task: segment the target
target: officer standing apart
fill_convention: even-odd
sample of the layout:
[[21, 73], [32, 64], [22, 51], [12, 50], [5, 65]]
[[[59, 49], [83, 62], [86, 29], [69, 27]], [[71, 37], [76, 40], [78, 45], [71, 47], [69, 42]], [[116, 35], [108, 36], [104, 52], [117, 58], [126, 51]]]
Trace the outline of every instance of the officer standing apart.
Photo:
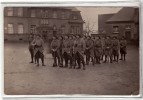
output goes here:
[[34, 45], [33, 47], [32, 42], [34, 39], [34, 34], [30, 34], [28, 41], [29, 39], [29, 50], [31, 57], [31, 62], [29, 63], [33, 63], [34, 61], [33, 62], [34, 58]]
[[37, 66], [39, 66], [39, 60], [41, 57], [42, 65], [43, 66], [45, 66], [44, 61], [44, 53], [43, 55], [44, 49], [44, 42], [40, 35], [38, 34], [37, 33], [36, 40], [35, 38], [32, 42], [32, 44], [35, 48], [35, 50], [34, 51], [37, 62]]

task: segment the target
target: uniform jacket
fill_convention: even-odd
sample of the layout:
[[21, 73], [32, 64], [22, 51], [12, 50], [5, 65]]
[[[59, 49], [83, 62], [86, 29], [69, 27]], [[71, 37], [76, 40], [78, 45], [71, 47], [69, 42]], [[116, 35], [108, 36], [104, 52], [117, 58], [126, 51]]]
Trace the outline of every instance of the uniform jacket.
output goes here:
[[111, 47], [115, 50], [119, 50], [120, 46], [119, 40], [118, 39], [114, 39], [113, 41], [112, 39], [113, 47]]
[[59, 50], [60, 46], [60, 41], [57, 39], [53, 40], [52, 39], [51, 46], [51, 50], [57, 50], [55, 51]]
[[120, 46], [121, 48], [125, 48], [127, 45], [127, 41], [125, 40], [121, 40], [120, 42]]
[[72, 49], [71, 41], [67, 39], [65, 40], [63, 40], [62, 49], [62, 54], [65, 52], [69, 54], [71, 53], [71, 47]]

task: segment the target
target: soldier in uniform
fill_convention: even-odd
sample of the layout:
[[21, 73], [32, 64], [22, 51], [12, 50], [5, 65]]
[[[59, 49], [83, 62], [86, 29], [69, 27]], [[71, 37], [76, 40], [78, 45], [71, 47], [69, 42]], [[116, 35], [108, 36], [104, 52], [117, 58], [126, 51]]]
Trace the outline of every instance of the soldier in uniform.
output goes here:
[[102, 50], [101, 59], [102, 61], [105, 55], [105, 39], [107, 38], [104, 37], [103, 36], [101, 41], [102, 43]]
[[68, 36], [65, 36], [63, 41], [62, 50], [62, 54], [65, 61], [65, 67], [68, 67], [68, 61], [70, 61], [70, 67], [72, 67], [72, 62], [71, 64], [72, 60], [71, 62], [72, 58], [71, 47], [72, 49], [69, 38]]
[[60, 63], [60, 67], [63, 67], [63, 62], [62, 51], [63, 39], [63, 37], [61, 36], [57, 39], [59, 39], [59, 45], [60, 43], [59, 51], [59, 55]]
[[102, 51], [102, 43], [100, 37], [101, 36], [97, 36], [97, 38], [95, 42], [94, 41], [94, 45], [95, 49], [94, 48], [95, 52], [94, 50], [95, 54], [95, 58], [97, 63], [100, 64], [101, 55]]
[[120, 44], [119, 41], [116, 36], [113, 36], [112, 44], [113, 42], [112, 52], [114, 60], [115, 61], [119, 62], [118, 61], [119, 55]]
[[[85, 54], [86, 56], [86, 64], [89, 65], [90, 58], [90, 56], [93, 62], [94, 60], [94, 53], [93, 46], [94, 48], [93, 41], [90, 36], [88, 36], [85, 42], [86, 46]], [[94, 61], [93, 64], [94, 66]]]
[[33, 47], [32, 42], [34, 39], [34, 34], [30, 34], [29, 39], [29, 50], [31, 57], [31, 62], [29, 63], [33, 63], [34, 61], [33, 62], [34, 58], [34, 45]]
[[105, 40], [105, 50], [104, 51], [105, 55], [105, 59], [104, 63], [105, 63], [109, 60], [107, 59], [110, 59], [110, 63], [112, 63], [112, 42], [110, 38], [110, 36], [107, 36]]
[[126, 60], [126, 56], [127, 52], [126, 48], [127, 46], [127, 42], [124, 36], [121, 38], [120, 45], [120, 49], [121, 59], [119, 60]]
[[[81, 67], [81, 62], [83, 66], [83, 70], [85, 70], [85, 65], [84, 58], [85, 46], [85, 42], [83, 37], [81, 36], [79, 36], [77, 40], [77, 47], [75, 53], [76, 51], [76, 57], [78, 65], [77, 69], [80, 69]], [[79, 39], [79, 37], [80, 37], [80, 38]]]
[[43, 55], [44, 49], [44, 42], [40, 35], [38, 34], [37, 33], [36, 40], [35, 38], [32, 42], [32, 44], [35, 48], [34, 52], [35, 50], [34, 54], [37, 61], [37, 66], [39, 66], [39, 60], [41, 57], [42, 65], [42, 66], [46, 66], [44, 64], [44, 53]]
[[72, 54], [73, 52], [72, 57], [73, 64], [72, 64], [74, 68], [74, 70], [77, 64], [77, 60], [76, 55], [78, 48], [77, 48], [79, 36], [73, 36], [73, 48], [72, 46], [73, 49]]
[[59, 57], [60, 51], [60, 41], [56, 38], [58, 37], [53, 36], [53, 41], [52, 39], [51, 46], [52, 54], [54, 58], [53, 68], [54, 67], [58, 66], [57, 65], [57, 58], [58, 60], [58, 64], [60, 67], [60, 55]]

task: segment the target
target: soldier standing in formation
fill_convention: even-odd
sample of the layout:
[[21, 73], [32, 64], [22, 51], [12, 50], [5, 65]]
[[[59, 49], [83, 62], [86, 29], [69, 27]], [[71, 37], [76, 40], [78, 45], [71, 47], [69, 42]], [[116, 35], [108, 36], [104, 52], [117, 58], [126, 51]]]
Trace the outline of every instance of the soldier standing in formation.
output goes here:
[[118, 62], [119, 57], [119, 53], [120, 45], [119, 41], [116, 36], [114, 36], [112, 42], [113, 43], [112, 52], [114, 61]]
[[63, 41], [62, 50], [62, 54], [65, 62], [65, 66], [63, 67], [68, 67], [68, 61], [70, 61], [70, 67], [72, 67], [72, 55], [71, 51], [72, 45], [71, 47], [70, 41], [68, 36], [65, 36]]
[[101, 40], [99, 36], [97, 36], [97, 38], [94, 43], [94, 46], [95, 50], [94, 48], [95, 52], [94, 50], [95, 54], [95, 57], [96, 63], [100, 64], [100, 62], [102, 51], [102, 44]]
[[121, 59], [119, 60], [126, 60], [126, 56], [127, 52], [126, 48], [127, 46], [127, 40], [126, 42], [124, 35], [121, 39], [120, 44], [120, 49]]
[[[86, 45], [86, 51], [85, 49], [86, 58], [86, 64], [89, 65], [90, 58], [91, 58], [93, 62], [94, 60], [94, 51], [93, 47], [94, 49], [94, 44], [92, 43], [94, 43], [90, 36], [87, 36], [86, 43], [85, 41]], [[94, 61], [93, 64], [94, 66]]]
[[104, 63], [105, 63], [110, 60], [110, 63], [112, 63], [112, 42], [109, 36], [108, 35], [105, 41], [105, 47], [104, 45], [105, 49], [104, 47], [105, 51], [104, 49], [105, 59]]
[[58, 39], [56, 39], [58, 38], [54, 36], [52, 41], [51, 44], [52, 56], [53, 54], [54, 60], [53, 67], [56, 67], [57, 65], [57, 58], [58, 60], [58, 65], [60, 65], [60, 43]]

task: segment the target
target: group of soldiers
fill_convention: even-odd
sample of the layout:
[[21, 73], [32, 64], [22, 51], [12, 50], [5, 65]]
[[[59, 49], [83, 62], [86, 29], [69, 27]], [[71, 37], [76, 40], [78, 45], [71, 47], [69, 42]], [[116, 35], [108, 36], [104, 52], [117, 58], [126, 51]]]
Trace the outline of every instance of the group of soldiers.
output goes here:
[[[94, 37], [95, 36], [90, 36], [74, 35], [70, 36], [64, 35], [66, 36], [60, 36], [58, 37], [54, 36], [52, 41], [51, 44], [51, 49], [54, 60], [53, 67], [59, 66], [60, 67], [64, 67], [77, 69], [81, 69], [86, 70], [85, 65], [89, 65], [89, 62], [92, 62], [93, 65], [97, 63], [98, 64], [100, 64], [102, 60], [104, 63], [108, 62], [112, 63], [114, 61], [118, 62], [119, 58], [119, 51], [121, 55], [120, 61], [121, 60], [126, 60], [126, 56], [127, 52], [126, 50], [127, 42], [124, 36], [120, 39], [119, 40], [116, 36], [110, 37], [111, 36], [102, 37], [98, 36]], [[86, 62], [85, 60], [84, 58], [86, 58]]]
[[[126, 60], [126, 58], [127, 50], [126, 52], [127, 42], [124, 36], [120, 39], [119, 39], [115, 36], [112, 37], [108, 36], [101, 37], [99, 36], [90, 36], [74, 35], [70, 36], [64, 35], [66, 36], [58, 36], [60, 37], [53, 36], [53, 39], [50, 46], [51, 46], [51, 50], [52, 54], [54, 60], [53, 67], [59, 66], [60, 67], [65, 67], [77, 69], [81, 69], [86, 70], [85, 65], [89, 65], [89, 64], [91, 61], [93, 65], [95, 64], [99, 64], [102, 62], [106, 63], [107, 62], [111, 63], [114, 61], [118, 62], [119, 58], [119, 51], [121, 55], [120, 61], [121, 60]], [[35, 35], [31, 34], [29, 38], [29, 49], [31, 56], [31, 62], [29, 63], [33, 63], [35, 62], [39, 67], [39, 60], [40, 58], [42, 62], [42, 66], [45, 66], [44, 61], [44, 42], [42, 38], [39, 34]]]

